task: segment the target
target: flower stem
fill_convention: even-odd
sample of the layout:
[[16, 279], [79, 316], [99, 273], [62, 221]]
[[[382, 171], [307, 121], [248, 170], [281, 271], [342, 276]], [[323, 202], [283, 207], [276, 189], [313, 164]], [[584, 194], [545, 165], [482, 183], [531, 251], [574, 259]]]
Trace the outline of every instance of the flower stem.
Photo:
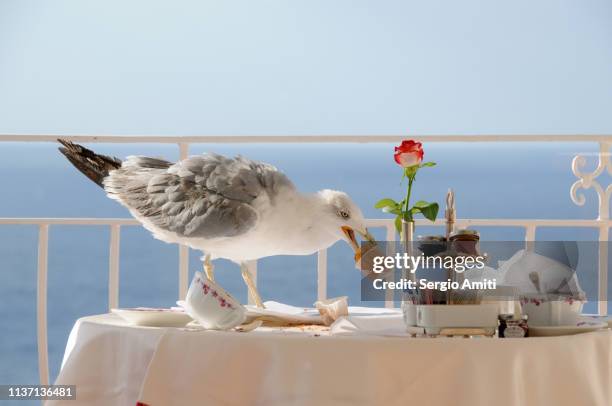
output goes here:
[[412, 216], [408, 211], [410, 206], [409, 205], [410, 197], [411, 193], [412, 185], [414, 178], [413, 176], [409, 176], [408, 181], [408, 185], [406, 199], [404, 213], [404, 220], [412, 221]]

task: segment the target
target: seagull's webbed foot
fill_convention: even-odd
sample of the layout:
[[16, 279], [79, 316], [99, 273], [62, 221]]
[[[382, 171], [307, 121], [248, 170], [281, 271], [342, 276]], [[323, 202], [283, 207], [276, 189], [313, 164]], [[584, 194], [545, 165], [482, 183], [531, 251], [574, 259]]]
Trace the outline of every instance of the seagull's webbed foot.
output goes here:
[[252, 298], [258, 308], [265, 308], [262, 301], [256, 286], [249, 271], [246, 263], [241, 263], [240, 266], [243, 279], [247, 286], [249, 293], [250, 297]]
[[206, 254], [203, 266], [206, 276], [209, 280], [214, 281], [214, 267], [211, 260], [211, 256], [210, 254]]

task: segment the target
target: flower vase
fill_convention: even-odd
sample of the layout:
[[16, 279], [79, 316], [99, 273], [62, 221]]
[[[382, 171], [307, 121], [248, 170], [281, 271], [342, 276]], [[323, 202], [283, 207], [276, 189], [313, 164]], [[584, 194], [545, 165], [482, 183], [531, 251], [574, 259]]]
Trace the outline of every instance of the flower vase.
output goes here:
[[[417, 326], [417, 321], [416, 313], [418, 301], [413, 291], [404, 291], [402, 295], [402, 309], [405, 322], [407, 326]], [[409, 256], [413, 256], [414, 225], [415, 222], [402, 220], [401, 238], [403, 251]], [[409, 270], [404, 270], [401, 277], [407, 279], [415, 282], [415, 274], [410, 272]]]
[[414, 238], [414, 221], [410, 221], [402, 220], [401, 240], [403, 244], [405, 252], [412, 256], [412, 242]]

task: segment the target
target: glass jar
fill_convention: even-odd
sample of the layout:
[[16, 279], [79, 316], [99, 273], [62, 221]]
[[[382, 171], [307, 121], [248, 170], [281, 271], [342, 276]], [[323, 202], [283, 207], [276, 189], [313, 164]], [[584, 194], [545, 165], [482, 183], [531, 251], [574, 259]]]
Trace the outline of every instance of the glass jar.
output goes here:
[[461, 229], [454, 232], [450, 235], [449, 240], [451, 246], [456, 252], [469, 255], [479, 255], [479, 241], [480, 237], [478, 231], [469, 229]]
[[426, 256], [435, 256], [446, 250], [446, 238], [441, 235], [431, 235], [427, 236], [417, 236], [418, 244], [418, 249]]
[[498, 338], [524, 338], [529, 336], [528, 331], [527, 315], [523, 315], [522, 317], [517, 319], [511, 314], [504, 314], [499, 316]]

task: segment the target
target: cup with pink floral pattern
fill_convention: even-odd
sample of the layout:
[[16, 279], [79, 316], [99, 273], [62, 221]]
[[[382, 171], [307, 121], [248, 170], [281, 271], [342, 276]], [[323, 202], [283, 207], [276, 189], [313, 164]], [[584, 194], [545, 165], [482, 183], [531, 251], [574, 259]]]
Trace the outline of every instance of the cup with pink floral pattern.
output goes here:
[[185, 303], [185, 309], [187, 313], [206, 329], [223, 330], [227, 330], [235, 327], [243, 323], [246, 318], [246, 309], [234, 298], [219, 285], [204, 276], [203, 272], [196, 272], [193, 279], [186, 296]]
[[520, 298], [523, 313], [528, 315], [528, 321], [529, 325], [544, 326], [575, 325], [580, 315], [585, 301], [583, 297], [579, 297], [556, 295], [525, 295]]

